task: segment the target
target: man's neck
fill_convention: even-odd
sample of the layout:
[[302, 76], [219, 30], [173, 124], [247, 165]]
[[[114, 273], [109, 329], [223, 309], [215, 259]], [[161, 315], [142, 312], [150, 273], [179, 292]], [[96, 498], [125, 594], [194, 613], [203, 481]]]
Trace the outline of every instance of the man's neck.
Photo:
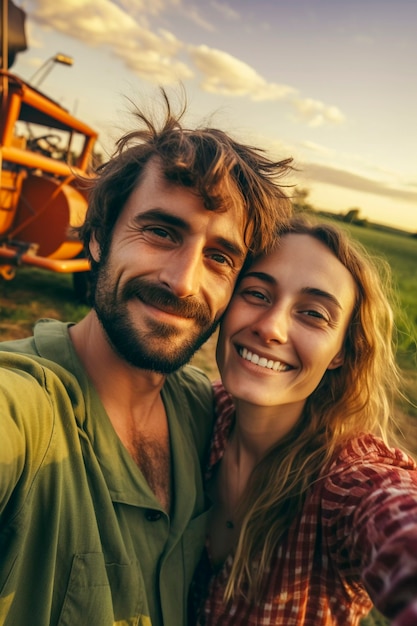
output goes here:
[[139, 369], [124, 361], [112, 348], [106, 337], [94, 311], [91, 311], [82, 321], [70, 328], [70, 337], [78, 356], [82, 363], [99, 396], [111, 422], [119, 438], [143, 473], [149, 485], [165, 509], [169, 510], [171, 496], [170, 481], [170, 453], [168, 421], [160, 393], [165, 380], [164, 375]]
[[112, 348], [94, 311], [92, 309], [83, 320], [70, 328], [70, 337], [78, 356], [90, 378], [102, 399], [114, 397], [119, 404], [129, 405], [133, 398], [135, 405], [138, 398], [144, 403], [144, 398], [149, 398], [152, 405], [152, 398], [158, 396], [165, 380], [165, 376], [158, 373], [140, 369], [130, 364], [125, 360]]

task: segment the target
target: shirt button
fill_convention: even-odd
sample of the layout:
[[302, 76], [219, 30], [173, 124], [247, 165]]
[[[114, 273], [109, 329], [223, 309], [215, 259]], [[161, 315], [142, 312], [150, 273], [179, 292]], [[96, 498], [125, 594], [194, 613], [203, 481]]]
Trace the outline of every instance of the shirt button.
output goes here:
[[160, 511], [151, 509], [147, 509], [145, 513], [145, 516], [146, 520], [152, 522], [157, 521], [162, 517], [162, 513]]

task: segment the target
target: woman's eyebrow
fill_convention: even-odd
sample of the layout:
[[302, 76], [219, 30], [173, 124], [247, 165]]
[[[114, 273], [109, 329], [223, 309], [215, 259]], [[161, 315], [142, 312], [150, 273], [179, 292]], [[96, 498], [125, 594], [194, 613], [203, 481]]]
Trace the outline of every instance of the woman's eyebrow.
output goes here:
[[328, 292], [318, 288], [310, 287], [304, 287], [300, 292], [320, 297], [327, 299], [335, 305], [340, 309], [343, 309], [340, 303], [334, 295]]
[[[312, 295], [324, 298], [331, 302], [338, 308], [342, 310], [342, 306], [336, 297], [331, 293], [321, 289], [313, 287], [303, 287], [300, 292], [308, 295]], [[248, 277], [253, 277], [258, 279], [273, 286], [278, 285], [278, 281], [271, 275], [265, 272], [249, 271], [243, 275], [241, 281]]]
[[263, 272], [250, 271], [241, 276], [241, 280], [243, 280], [247, 278], [248, 277], [254, 277], [259, 279], [267, 283], [272, 285], [276, 285], [277, 283], [276, 279], [271, 275], [267, 273]]

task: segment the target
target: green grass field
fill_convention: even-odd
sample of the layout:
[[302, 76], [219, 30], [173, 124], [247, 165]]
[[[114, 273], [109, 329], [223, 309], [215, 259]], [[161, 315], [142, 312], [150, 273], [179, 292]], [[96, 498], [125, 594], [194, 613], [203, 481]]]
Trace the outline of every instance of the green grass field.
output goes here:
[[[354, 237], [364, 245], [372, 255], [385, 259], [391, 267], [395, 292], [398, 302], [395, 310], [398, 333], [398, 343], [397, 358], [403, 372], [406, 396], [410, 401], [402, 403], [402, 411], [413, 419], [413, 423], [417, 427], [417, 238], [405, 235], [383, 231], [371, 228], [349, 225], [348, 229]], [[417, 445], [417, 439], [414, 430], [411, 436], [415, 449]]]
[[395, 286], [401, 303], [397, 311], [397, 323], [400, 332], [399, 341], [399, 359], [403, 365], [417, 368], [417, 237], [406, 236], [350, 225], [349, 229], [354, 237], [358, 239], [367, 249], [378, 256], [382, 256], [391, 265]]

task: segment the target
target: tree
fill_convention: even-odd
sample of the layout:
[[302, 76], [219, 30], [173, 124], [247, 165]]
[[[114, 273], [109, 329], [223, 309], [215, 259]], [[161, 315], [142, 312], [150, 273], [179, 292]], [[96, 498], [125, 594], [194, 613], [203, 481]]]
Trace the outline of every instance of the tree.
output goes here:
[[350, 208], [346, 213], [343, 218], [343, 221], [350, 223], [356, 223], [359, 221], [360, 209], [358, 208]]
[[298, 188], [295, 193], [293, 197], [293, 205], [294, 211], [314, 211], [313, 206], [307, 202], [307, 198], [310, 192], [308, 188]]

